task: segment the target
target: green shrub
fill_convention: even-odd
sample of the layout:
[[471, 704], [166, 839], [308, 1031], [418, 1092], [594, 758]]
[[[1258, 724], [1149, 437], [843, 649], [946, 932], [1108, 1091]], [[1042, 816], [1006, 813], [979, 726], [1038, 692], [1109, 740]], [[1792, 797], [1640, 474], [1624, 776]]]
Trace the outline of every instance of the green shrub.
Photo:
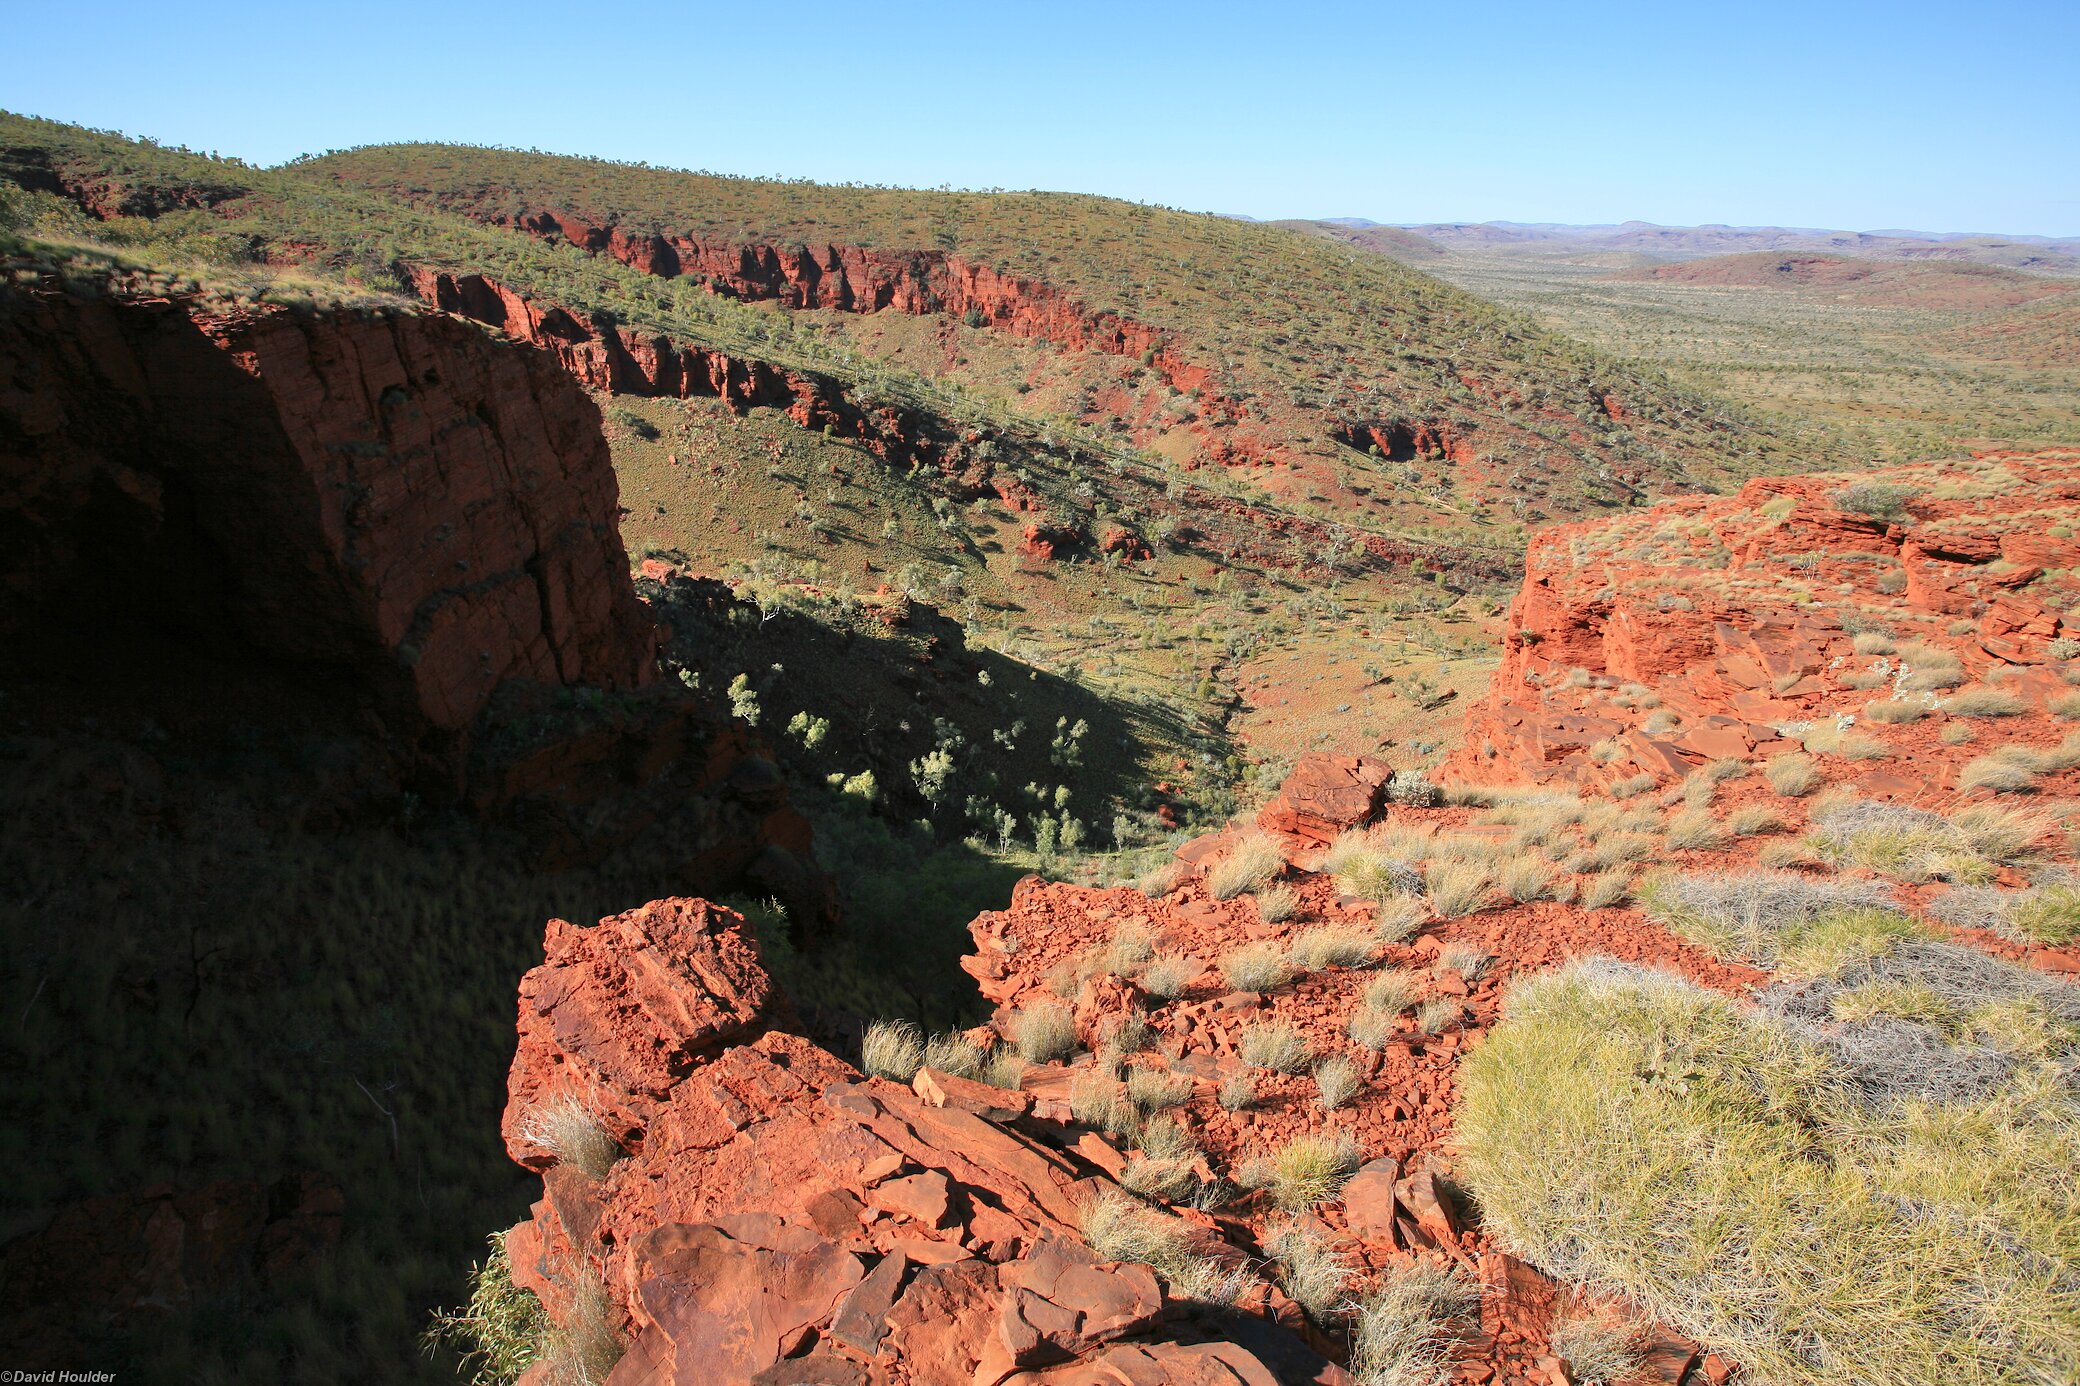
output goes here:
[[470, 1380], [480, 1386], [508, 1386], [547, 1353], [551, 1323], [535, 1295], [514, 1285], [503, 1232], [490, 1237], [490, 1251], [485, 1261], [472, 1267], [470, 1300], [462, 1309], [438, 1312], [420, 1341], [430, 1356], [444, 1344], [459, 1353], [458, 1370], [470, 1370]]
[[1839, 509], [1888, 523], [1900, 522], [1910, 518], [1908, 503], [1916, 498], [1919, 489], [1912, 485], [1878, 482], [1865, 482], [1852, 485], [1835, 493], [1832, 500]]

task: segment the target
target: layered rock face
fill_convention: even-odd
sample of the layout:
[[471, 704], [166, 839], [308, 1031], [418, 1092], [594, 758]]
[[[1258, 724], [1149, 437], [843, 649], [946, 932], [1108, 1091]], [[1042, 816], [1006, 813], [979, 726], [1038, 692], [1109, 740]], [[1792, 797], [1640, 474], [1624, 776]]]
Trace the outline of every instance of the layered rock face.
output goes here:
[[[2080, 636], [2070, 592], [2054, 574], [2080, 563], [2080, 540], [2058, 522], [2080, 496], [2080, 453], [1982, 453], [1968, 472], [1937, 464], [1898, 469], [1878, 479], [1904, 496], [1904, 521], [1858, 511], [1857, 477], [1756, 478], [1733, 497], [1675, 499], [1626, 520], [1564, 526], [1536, 535], [1528, 549], [1526, 580], [1510, 611], [1501, 667], [1444, 774], [1475, 783], [1546, 782], [1609, 784], [1643, 775], [1669, 781], [1715, 758], [1771, 755], [1791, 748], [1777, 728], [1857, 710], [1893, 689], [1913, 694], [1916, 669], [1946, 652], [1969, 678], [1995, 677], [2034, 702], [2066, 687], [2047, 666], [2053, 641]], [[1914, 651], [1858, 655], [1856, 636], [1877, 631]], [[1930, 745], [1929, 754], [1945, 764], [1968, 752]]]
[[[862, 1075], [844, 1061], [777, 1027], [784, 1019], [741, 917], [700, 900], [665, 900], [582, 929], [557, 920], [548, 927], [547, 961], [521, 982], [520, 1035], [504, 1130], [514, 1158], [544, 1172], [544, 1199], [505, 1239], [515, 1279], [566, 1324], [603, 1292], [628, 1343], [612, 1383], [853, 1382], [1339, 1382], [1345, 1375], [1280, 1324], [1282, 1296], [1258, 1294], [1253, 1315], [1230, 1316], [1188, 1297], [1149, 1266], [1103, 1260], [1077, 1234], [1084, 1207], [1116, 1185], [1070, 1134], [1061, 1100], [920, 1068], [911, 1087]], [[539, 1114], [576, 1103], [628, 1153], [598, 1180], [558, 1157]], [[1212, 1217], [1186, 1214], [1177, 1225], [1213, 1259], [1241, 1263]]]
[[449, 318], [386, 313], [210, 312], [177, 300], [80, 299], [54, 286], [10, 289], [0, 309], [0, 520], [8, 539], [0, 573], [6, 625], [18, 631], [118, 599], [152, 608], [205, 642], [336, 671], [373, 694], [388, 713], [446, 735], [470, 726], [505, 680], [631, 688], [654, 677], [653, 628], [633, 592], [618, 531], [616, 484], [594, 404], [547, 356], [504, 346]]

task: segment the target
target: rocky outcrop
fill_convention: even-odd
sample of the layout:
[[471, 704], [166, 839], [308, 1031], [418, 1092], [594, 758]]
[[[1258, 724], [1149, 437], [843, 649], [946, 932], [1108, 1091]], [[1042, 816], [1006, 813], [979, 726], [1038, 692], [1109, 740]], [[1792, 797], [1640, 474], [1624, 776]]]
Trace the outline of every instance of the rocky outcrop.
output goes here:
[[618, 527], [616, 483], [593, 402], [543, 354], [513, 350], [448, 317], [366, 312], [207, 311], [188, 301], [80, 298], [54, 285], [10, 288], [0, 312], [0, 515], [8, 540], [0, 564], [0, 616], [11, 630], [72, 619], [115, 597], [154, 609], [201, 640], [334, 672], [364, 689], [386, 715], [447, 735], [469, 727], [504, 681], [633, 688], [654, 678], [653, 630], [630, 586]]
[[[667, 900], [581, 930], [559, 920], [549, 925], [546, 962], [521, 982], [521, 1032], [505, 1129], [514, 1157], [544, 1173], [544, 1199], [505, 1239], [515, 1279], [562, 1319], [603, 1291], [627, 1345], [613, 1383], [864, 1382], [1028, 1382], [1096, 1379], [1336, 1383], [1346, 1377], [1271, 1317], [1238, 1326], [1146, 1265], [1104, 1260], [1076, 1232], [1084, 1206], [1114, 1185], [1081, 1155], [1059, 1116], [1037, 1116], [1034, 1097], [922, 1068], [910, 1087], [870, 1077], [784, 1029], [754, 942], [738, 915], [697, 900]], [[627, 1153], [599, 1180], [544, 1149], [534, 1114], [575, 1099]], [[1204, 1215], [1177, 1223], [1211, 1255], [1241, 1261]]]
[[1385, 803], [1387, 785], [1393, 773], [1390, 766], [1373, 758], [1311, 753], [1300, 758], [1276, 794], [1258, 813], [1259, 826], [1311, 846], [1325, 846], [1346, 830], [1375, 821]]
[[[1535, 536], [1527, 553], [1525, 582], [1509, 613], [1501, 666], [1445, 774], [1472, 782], [1614, 783], [1643, 775], [1668, 781], [1720, 757], [1763, 757], [1790, 748], [1777, 728], [1860, 715], [1864, 704], [1894, 692], [1933, 696], [1892, 644], [1946, 652], [1966, 678], [2009, 678], [2039, 704], [2061, 685], [2040, 667], [2056, 662], [2052, 644], [2077, 636], [2071, 587], [2045, 575], [2080, 563], [2080, 541], [2044, 516], [2080, 498], [2080, 455], [2048, 452], [1981, 454], [1969, 469], [1927, 463], [1875, 478], [1909, 495], [1904, 519], [1878, 519], [1856, 508], [1855, 477], [1755, 478], [1733, 497], [1677, 499], [1625, 519], [1559, 527]], [[1858, 655], [1857, 633], [1883, 635], [1887, 650]], [[1937, 759], [1963, 754], [1931, 746]], [[1959, 498], [1939, 499], [1946, 481]]]

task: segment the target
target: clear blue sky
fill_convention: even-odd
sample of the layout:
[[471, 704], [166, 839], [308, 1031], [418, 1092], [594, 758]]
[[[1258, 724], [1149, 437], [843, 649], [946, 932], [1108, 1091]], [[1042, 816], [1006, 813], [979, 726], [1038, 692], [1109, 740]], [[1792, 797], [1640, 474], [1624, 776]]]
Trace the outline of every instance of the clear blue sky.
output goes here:
[[1975, 8], [1954, 3], [1716, 4], [1421, 3], [934, 3], [414, 4], [313, 5], [106, 0], [87, 11], [55, 3], [9, 5], [0, 106], [270, 162], [332, 147], [413, 138], [495, 143], [730, 172], [904, 184], [1069, 189], [1256, 216], [1359, 215], [1379, 220], [1659, 221], [2080, 234], [2080, 0]]

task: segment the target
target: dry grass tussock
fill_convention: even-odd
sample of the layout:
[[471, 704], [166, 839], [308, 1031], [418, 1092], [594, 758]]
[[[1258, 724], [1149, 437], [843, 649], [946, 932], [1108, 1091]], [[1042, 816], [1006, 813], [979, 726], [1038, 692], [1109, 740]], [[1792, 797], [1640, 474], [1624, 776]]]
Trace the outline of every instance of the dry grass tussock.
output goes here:
[[1433, 911], [1441, 918], [1457, 918], [1485, 907], [1491, 887], [1490, 877], [1486, 866], [1474, 861], [1447, 860], [1432, 863], [1423, 875]]
[[1479, 1297], [1478, 1288], [1458, 1272], [1425, 1261], [1395, 1267], [1383, 1277], [1377, 1289], [1357, 1302], [1352, 1317], [1351, 1373], [1360, 1386], [1443, 1386], [1452, 1379], [1451, 1357], [1454, 1341], [1470, 1323]]
[[1648, 1314], [1727, 1353], [1754, 1378], [1794, 1386], [1835, 1386], [1844, 1379], [1971, 1386], [2080, 1380], [2080, 1315], [2066, 1270], [2080, 1261], [2080, 1112], [2051, 1062], [2020, 1063], [1980, 1096], [1948, 1102], [1874, 1101], [1844, 1074], [1845, 1060], [1791, 1021], [1658, 973], [1594, 961], [1526, 981], [1510, 994], [1506, 1019], [1464, 1063], [1458, 1126], [1463, 1171], [1491, 1228], [1515, 1251], [1555, 1276], [1623, 1294]]
[[1065, 1057], [1075, 1050], [1077, 1039], [1074, 1017], [1067, 1007], [1053, 1003], [1041, 1002], [1027, 1006], [1011, 1018], [1011, 1040], [1019, 1055], [1030, 1063], [1043, 1063]]
[[2022, 891], [1967, 886], [1954, 888], [1932, 901], [1928, 912], [1935, 918], [1957, 927], [1986, 929], [2018, 942], [2062, 949], [2080, 941], [2080, 885], [2068, 880], [2053, 880]]
[[1204, 1251], [1200, 1234], [1182, 1219], [1156, 1210], [1124, 1194], [1109, 1189], [1096, 1195], [1079, 1210], [1079, 1229], [1086, 1243], [1103, 1259], [1148, 1264], [1184, 1297], [1218, 1305], [1230, 1304], [1252, 1279], [1245, 1267], [1225, 1265]]
[[1217, 899], [1226, 900], [1267, 885], [1283, 870], [1284, 860], [1278, 843], [1267, 834], [1257, 833], [1240, 838], [1207, 872], [1207, 887]]
[[1373, 960], [1374, 937], [1366, 931], [1333, 925], [1318, 925], [1301, 931], [1292, 941], [1292, 956], [1299, 966], [1311, 971], [1333, 966], [1351, 968], [1365, 966]]
[[594, 1104], [575, 1092], [565, 1092], [534, 1107], [521, 1122], [520, 1133], [526, 1142], [555, 1155], [559, 1163], [579, 1170], [592, 1179], [602, 1179], [624, 1152], [610, 1134]]
[[1265, 941], [1238, 947], [1221, 956], [1218, 964], [1224, 980], [1231, 989], [1237, 991], [1269, 991], [1284, 985], [1294, 976], [1294, 967], [1285, 950], [1276, 942]]
[[1765, 780], [1776, 793], [1789, 797], [1799, 797], [1812, 793], [1822, 782], [1822, 777], [1812, 756], [1797, 752], [1790, 752], [1771, 758], [1764, 766], [1763, 772]]
[[1288, 1211], [1301, 1211], [1332, 1199], [1362, 1161], [1362, 1152], [1346, 1133], [1304, 1133], [1294, 1137], [1274, 1151], [1270, 1160], [1272, 1177], [1271, 1190], [1277, 1206]]

